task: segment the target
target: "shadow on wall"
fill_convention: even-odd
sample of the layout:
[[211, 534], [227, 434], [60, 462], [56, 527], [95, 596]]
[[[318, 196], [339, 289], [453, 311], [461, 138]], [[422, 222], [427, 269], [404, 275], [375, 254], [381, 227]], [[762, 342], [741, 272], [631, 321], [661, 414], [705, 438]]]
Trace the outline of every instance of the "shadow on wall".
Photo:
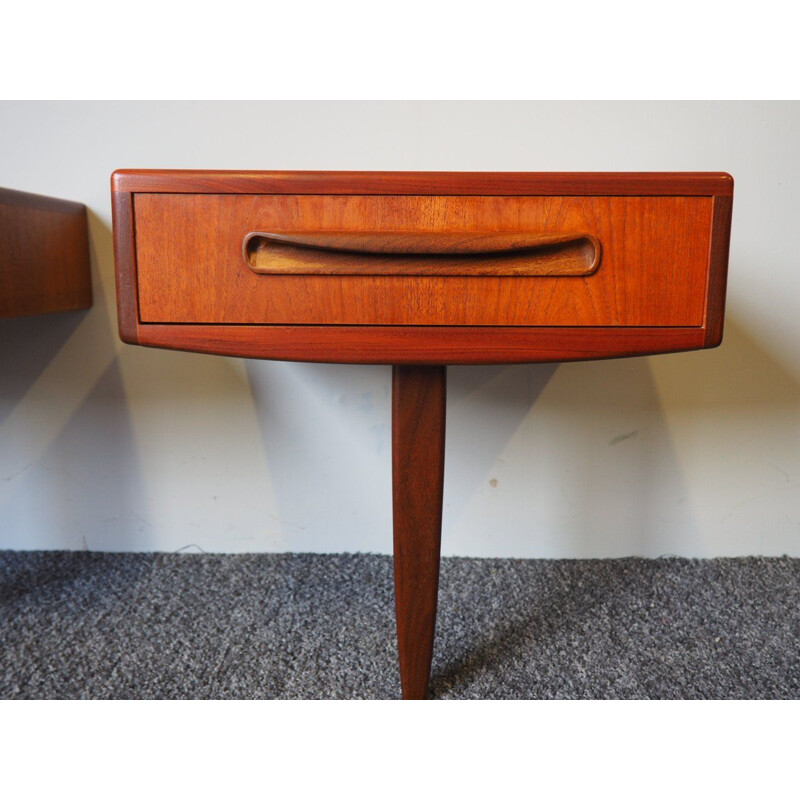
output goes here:
[[0, 425], [26, 395], [90, 311], [75, 311], [0, 320], [0, 366], [2, 373], [0, 400]]
[[[446, 443], [445, 511], [443, 525], [445, 530], [452, 524], [458, 525], [459, 518], [470, 513], [471, 499], [487, 488], [496, 489], [501, 478], [488, 476], [501, 472], [508, 444], [516, 436], [558, 369], [559, 364], [530, 364], [532, 365], [453, 367], [448, 368], [448, 397]], [[530, 455], [539, 459], [542, 454]]]
[[[391, 453], [390, 368], [385, 366], [362, 366], [327, 364], [263, 363], [248, 361], [246, 367], [254, 401], [262, 446], [270, 466], [269, 475], [273, 491], [273, 509], [267, 523], [282, 532], [282, 542], [287, 550], [331, 552], [346, 550], [387, 552], [391, 547]], [[342, 534], [347, 536], [347, 544], [342, 544]]]
[[[382, 367], [260, 363], [125, 346], [118, 342], [113, 296], [112, 232], [93, 214], [89, 214], [95, 306], [88, 312], [0, 321], [0, 546], [122, 550], [171, 549], [173, 539], [187, 544], [191, 525], [223, 513], [242, 537], [241, 549], [336, 551], [359, 517], [364, 528], [348, 549], [370, 549], [369, 528], [381, 524], [380, 541], [390, 542], [390, 369]], [[759, 448], [779, 455], [772, 471], [782, 486], [764, 491], [797, 491], [780, 461], [796, 463], [800, 383], [778, 356], [741, 324], [731, 310], [722, 347], [712, 351], [616, 361], [505, 367], [454, 367], [449, 370], [445, 551], [496, 554], [519, 549], [520, 540], [505, 542], [504, 530], [521, 530], [533, 554], [558, 551], [601, 552], [611, 536], [621, 553], [658, 553], [665, 523], [685, 531], [686, 540], [703, 535], [704, 518], [680, 499], [687, 493], [686, 465], [700, 456], [676, 451], [676, 430], [707, 447], [709, 462], [748, 461]], [[306, 533], [302, 510], [315, 502], [320, 524]], [[739, 475], [744, 488], [762, 478], [744, 465]], [[234, 540], [217, 539], [217, 549], [225, 549]], [[477, 530], [494, 519], [492, 530]]]
[[[125, 393], [116, 359], [118, 348], [115, 314], [109, 314], [109, 302], [104, 287], [113, 285], [113, 249], [110, 229], [94, 214], [89, 211], [89, 232], [94, 305], [85, 311], [8, 320], [0, 322], [0, 468], [0, 534], [3, 547], [73, 549], [88, 548], [86, 533], [104, 525], [113, 508], [135, 506], [140, 502], [138, 468]], [[136, 533], [130, 525], [110, 530], [106, 549], [128, 549]]]
[[772, 349], [739, 322], [734, 309], [729, 309], [726, 319], [723, 343], [717, 349], [684, 354], [682, 358], [665, 359], [659, 366], [659, 376], [662, 380], [670, 405], [694, 411], [709, 411], [722, 413], [735, 408], [747, 408], [755, 414], [773, 413], [784, 410], [795, 413], [800, 407], [800, 376], [796, 376], [779, 361], [778, 348]]
[[[767, 491], [792, 491], [778, 462], [796, 460], [800, 386], [795, 378], [730, 315], [722, 347], [714, 350], [653, 357], [545, 365], [450, 369], [444, 552], [479, 554], [619, 554], [664, 555], [667, 541], [680, 552], [702, 552], [715, 502], [723, 505], [726, 494], [734, 504], [739, 498], [738, 482], [758, 484], [761, 478], [750, 466], [754, 449], [761, 446], [776, 458], [772, 474], [778, 484]], [[686, 500], [694, 493], [710, 497], [706, 508], [696, 509]], [[763, 543], [764, 552], [784, 551], [779, 535]], [[707, 548], [714, 553], [719, 540]]]
[[[704, 493], [705, 473], [685, 475], [687, 454], [675, 448], [689, 435], [711, 460], [727, 458], [719, 443], [729, 448], [741, 428], [738, 419], [725, 428], [725, 406], [742, 404], [753, 426], [773, 418], [778, 407], [797, 410], [798, 384], [730, 318], [723, 348], [702, 352], [596, 362], [511, 366], [451, 367], [449, 371], [444, 551], [486, 555], [558, 552], [662, 555], [671, 552], [701, 552], [706, 538], [705, 521], [688, 500], [694, 492]], [[369, 540], [384, 548], [390, 532], [390, 370], [386, 367], [260, 363], [252, 361], [247, 366], [279, 520], [285, 527], [284, 544], [290, 549], [335, 549], [336, 532], [357, 528], [356, 513], [381, 530]], [[311, 533], [306, 533], [307, 509], [313, 505], [326, 507], [328, 518]], [[715, 429], [708, 425], [709, 415], [719, 423]], [[507, 529], [516, 529], [516, 538], [506, 536]]]
[[[446, 494], [446, 530], [442, 546], [447, 553], [466, 549], [477, 554], [602, 554], [610, 543], [626, 553], [645, 553], [658, 533], [657, 523], [670, 496], [664, 486], [679, 490], [681, 477], [648, 363], [644, 358], [606, 361], [506, 367], [498, 370], [487, 383], [463, 369], [453, 376], [459, 391], [454, 393], [448, 440], [448, 480]], [[492, 528], [482, 531], [476, 526], [490, 519]]]

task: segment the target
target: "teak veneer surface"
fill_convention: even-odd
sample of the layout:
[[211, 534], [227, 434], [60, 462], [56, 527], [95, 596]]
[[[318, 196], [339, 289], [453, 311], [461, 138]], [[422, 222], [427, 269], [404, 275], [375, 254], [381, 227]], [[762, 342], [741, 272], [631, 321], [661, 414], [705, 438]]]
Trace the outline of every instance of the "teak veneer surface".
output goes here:
[[[707, 197], [526, 197], [323, 195], [196, 195], [143, 193], [134, 197], [140, 316], [142, 323], [388, 325], [699, 326], [703, 324], [713, 201]], [[398, 277], [389, 257], [380, 261], [373, 275], [337, 275], [255, 274], [243, 257], [243, 242], [252, 231], [305, 232], [356, 232], [491, 233], [590, 234], [598, 239], [603, 250], [598, 268], [589, 276], [485, 277], [453, 275], [453, 265], [440, 264], [439, 275]]]
[[92, 303], [87, 217], [86, 207], [79, 203], [8, 189], [0, 189], [0, 318], [32, 315], [89, 308]]
[[[554, 362], [646, 355], [699, 349], [708, 346], [706, 329], [702, 327], [634, 327], [630, 328], [592, 327], [541, 327], [351, 326], [191, 325], [149, 324], [137, 327], [134, 334], [140, 337], [138, 343], [148, 346], [247, 358], [268, 358], [276, 360], [363, 364], [499, 364], [503, 363]], [[134, 343], [133, 336], [123, 339]]]
[[491, 277], [526, 276], [588, 276], [595, 272], [600, 262], [601, 246], [596, 237], [578, 233], [559, 234], [493, 233], [469, 231], [459, 232], [379, 231], [357, 232], [304, 232], [298, 233], [253, 232], [244, 237], [243, 256], [249, 269], [258, 274], [287, 275], [359, 275]]
[[393, 172], [321, 171], [242, 171], [125, 169], [112, 174], [112, 191], [122, 193], [148, 192], [262, 194], [493, 195], [541, 195], [728, 196], [733, 195], [733, 179], [729, 174], [716, 172], [582, 172], [519, 173], [515, 172]]
[[425, 699], [433, 651], [438, 588], [445, 449], [446, 388], [446, 368], [437, 366], [394, 366], [392, 385], [392, 429], [394, 564], [398, 649], [403, 697], [407, 699]]

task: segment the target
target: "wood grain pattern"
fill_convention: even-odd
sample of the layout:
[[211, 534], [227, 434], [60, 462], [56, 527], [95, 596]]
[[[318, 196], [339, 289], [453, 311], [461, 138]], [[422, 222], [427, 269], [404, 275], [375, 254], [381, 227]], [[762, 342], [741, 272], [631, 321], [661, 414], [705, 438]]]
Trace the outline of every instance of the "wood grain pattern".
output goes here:
[[298, 274], [397, 276], [589, 276], [599, 267], [601, 247], [596, 237], [584, 234], [483, 233], [428, 233], [391, 231], [358, 233], [336, 231], [295, 233], [253, 232], [246, 235], [243, 244], [243, 258], [254, 273], [267, 275]]
[[[704, 197], [466, 197], [281, 195], [277, 196], [138, 194], [134, 196], [140, 321], [213, 324], [672, 326], [701, 326], [704, 322], [712, 201]], [[327, 231], [463, 234], [536, 232], [551, 235], [588, 231], [602, 244], [602, 267], [589, 277], [522, 277], [255, 275], [243, 262], [241, 251], [243, 239], [255, 229], [290, 232]]]
[[0, 189], [0, 317], [24, 316], [89, 308], [92, 302], [87, 213], [83, 204], [7, 189]]
[[708, 287], [707, 296], [706, 335], [705, 346], [710, 348], [718, 346], [722, 340], [731, 230], [733, 196], [714, 197], [712, 238], [710, 246]]
[[260, 171], [166, 170], [147, 170], [125, 169], [112, 174], [112, 190], [131, 193], [146, 192], [265, 194], [367, 194], [390, 195], [571, 195], [699, 196], [732, 195], [734, 181], [729, 174], [721, 172], [622, 173], [604, 172], [587, 173], [571, 172], [530, 173], [432, 172]]
[[123, 192], [112, 192], [112, 215], [116, 289], [119, 334], [122, 341], [132, 344], [137, 344], [139, 339], [138, 280], [137, 282], [135, 239], [133, 208], [133, 195]]
[[571, 361], [645, 355], [701, 349], [705, 346], [705, 329], [701, 327], [646, 328], [539, 327], [283, 326], [250, 326], [145, 324], [138, 327], [138, 344], [148, 346], [239, 357], [294, 361], [365, 364], [487, 364]]
[[398, 649], [403, 699], [425, 699], [432, 659], [438, 591], [443, 488], [446, 404], [446, 368], [437, 366], [396, 366], [393, 370], [392, 398], [394, 559]]

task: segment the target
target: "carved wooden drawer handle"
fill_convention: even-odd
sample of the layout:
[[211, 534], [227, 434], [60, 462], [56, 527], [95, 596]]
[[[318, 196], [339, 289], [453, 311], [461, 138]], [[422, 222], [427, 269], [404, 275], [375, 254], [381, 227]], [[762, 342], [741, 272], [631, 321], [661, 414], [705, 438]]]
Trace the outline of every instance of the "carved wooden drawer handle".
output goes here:
[[243, 244], [244, 259], [249, 268], [259, 274], [399, 276], [588, 276], [599, 267], [601, 251], [599, 239], [588, 234], [460, 233], [376, 232], [363, 233], [339, 232], [276, 233], [256, 231], [246, 234]]

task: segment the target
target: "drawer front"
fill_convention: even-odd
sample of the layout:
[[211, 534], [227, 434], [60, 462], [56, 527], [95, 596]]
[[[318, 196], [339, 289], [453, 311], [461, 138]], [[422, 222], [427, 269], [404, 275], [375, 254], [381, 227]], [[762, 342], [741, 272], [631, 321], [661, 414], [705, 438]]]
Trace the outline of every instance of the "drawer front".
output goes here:
[[[446, 326], [700, 326], [704, 324], [713, 197], [651, 196], [450, 196], [173, 194], [137, 193], [133, 195], [139, 316], [142, 323]], [[250, 252], [244, 244], [259, 232], [311, 241], [311, 249], [288, 248], [293, 258], [276, 260]], [[416, 252], [436, 241], [453, 242], [463, 237], [489, 242], [485, 253], [449, 256]], [[545, 247], [530, 249], [531, 259], [493, 249], [542, 241]], [[318, 244], [342, 240], [351, 252], [320, 253]], [[379, 257], [356, 251], [373, 249], [387, 240], [395, 244]], [[409, 257], [395, 251], [410, 247], [415, 252]]]

